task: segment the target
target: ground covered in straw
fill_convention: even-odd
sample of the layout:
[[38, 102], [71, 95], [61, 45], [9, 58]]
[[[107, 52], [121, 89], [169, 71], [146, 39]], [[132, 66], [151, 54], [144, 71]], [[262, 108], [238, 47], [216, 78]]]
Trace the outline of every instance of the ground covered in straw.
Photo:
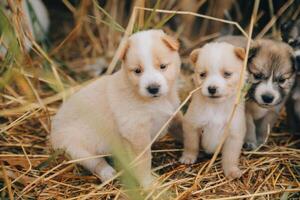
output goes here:
[[[205, 174], [204, 171], [210, 160], [208, 156], [200, 153], [197, 164], [189, 166], [178, 163], [178, 159], [181, 153], [182, 145], [176, 143], [172, 138], [167, 136], [153, 146], [153, 160], [154, 172], [160, 176], [161, 185], [156, 186], [159, 191], [171, 193], [172, 197], [203, 199], [212, 199], [230, 197], [237, 199], [260, 196], [264, 199], [277, 199], [281, 197], [300, 198], [299, 192], [300, 160], [300, 151], [294, 147], [300, 146], [300, 140], [292, 137], [288, 134], [282, 133], [272, 133], [268, 143], [256, 152], [243, 152], [240, 165], [243, 172], [243, 178], [232, 181], [225, 179], [220, 164], [220, 158], [218, 158], [209, 173]], [[52, 152], [46, 139], [47, 135], [37, 120], [43, 116], [36, 114], [28, 119], [18, 122], [1, 136], [1, 152], [2, 167], [1, 176], [6, 179], [6, 184], [1, 181], [2, 187], [9, 185], [17, 198], [20, 194], [21, 199], [52, 199], [80, 198], [89, 195], [91, 199], [113, 199], [124, 194], [118, 181], [102, 186], [99, 179], [82, 168], [71, 162], [60, 152]], [[2, 192], [3, 198], [8, 191], [6, 187]]]
[[[102, 67], [107, 67], [113, 56], [124, 30], [111, 20], [110, 15], [121, 24], [126, 24], [130, 15], [129, 11], [116, 12], [130, 6], [122, 1], [117, 7], [112, 3], [105, 4], [105, 9], [110, 13], [109, 17], [96, 3], [86, 3], [82, 2], [75, 8], [72, 4], [61, 5], [57, 7], [48, 5], [53, 22], [58, 26], [52, 26], [50, 41], [51, 45], [47, 47], [48, 41], [44, 45], [45, 51], [37, 48], [22, 60], [24, 67], [20, 70], [13, 70], [12, 80], [6, 84], [1, 92], [0, 109], [0, 166], [0, 199], [121, 199], [126, 197], [126, 193], [118, 180], [103, 185], [98, 178], [78, 165], [61, 152], [52, 150], [48, 141], [50, 130], [50, 120], [65, 97], [76, 90], [87, 81], [99, 76], [102, 72]], [[216, 160], [208, 173], [204, 172], [210, 161], [210, 157], [201, 151], [197, 163], [193, 165], [183, 165], [178, 162], [183, 146], [168, 135], [153, 145], [153, 172], [159, 177], [154, 191], [143, 195], [150, 199], [300, 199], [300, 139], [292, 136], [288, 132], [285, 125], [285, 115], [283, 111], [275, 129], [271, 132], [268, 142], [255, 151], [243, 151], [240, 161], [240, 166], [243, 171], [242, 179], [232, 181], [225, 178], [220, 165], [220, 156]], [[183, 100], [192, 88], [191, 79], [191, 69], [188, 63], [188, 54], [190, 50], [217, 36], [215, 32], [190, 41], [188, 34], [181, 34], [183, 65], [183, 74], [181, 78], [181, 90], [180, 94]], [[175, 14], [168, 14], [153, 18], [151, 23], [161, 26]], [[167, 3], [162, 3], [161, 8], [172, 9], [179, 9], [180, 3], [171, 6]], [[172, 32], [171, 28], [165, 27], [166, 31]], [[92, 65], [97, 61], [97, 69]], [[177, 24], [175, 19], [170, 26]], [[172, 34], [179, 34], [180, 30]], [[64, 89], [60, 88], [63, 83]], [[180, 18], [178, 20], [189, 20]]]

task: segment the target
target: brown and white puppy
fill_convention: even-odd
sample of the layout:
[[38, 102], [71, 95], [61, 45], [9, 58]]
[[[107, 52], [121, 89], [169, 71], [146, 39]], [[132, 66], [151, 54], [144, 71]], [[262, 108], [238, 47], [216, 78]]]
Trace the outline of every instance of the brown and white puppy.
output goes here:
[[[190, 56], [192, 62], [195, 66], [195, 84], [201, 87], [193, 96], [191, 102], [183, 120], [184, 140], [184, 151], [180, 161], [187, 164], [193, 163], [196, 161], [199, 150], [200, 134], [201, 136], [201, 143], [206, 153], [214, 153], [221, 140], [225, 127], [229, 120], [235, 101], [236, 96], [238, 92], [238, 85], [242, 69], [245, 53], [244, 49], [237, 47], [225, 42], [219, 43], [209, 43], [202, 47], [193, 51]], [[229, 126], [229, 133], [222, 148], [222, 166], [226, 177], [233, 179], [240, 177], [242, 173], [238, 167], [240, 153], [242, 148], [246, 129], [244, 102], [241, 102], [238, 106], [234, 116]]]
[[300, 135], [300, 81], [300, 19], [299, 19], [295, 21], [293, 20], [289, 21], [282, 25], [281, 30], [282, 37], [284, 41], [290, 45], [293, 48], [295, 55], [296, 60], [297, 72], [296, 82], [294, 86], [290, 96], [286, 104], [287, 118], [287, 122], [290, 130], [292, 134], [296, 135]]
[[[52, 122], [51, 143], [55, 149], [62, 148], [74, 159], [79, 159], [92, 156], [111, 153], [115, 150], [122, 151], [127, 151], [133, 153], [135, 157], [142, 153], [162, 126], [173, 113], [180, 104], [177, 92], [176, 79], [180, 72], [181, 61], [178, 52], [179, 45], [177, 41], [164, 33], [162, 30], [149, 30], [139, 32], [132, 35], [127, 42], [122, 54], [122, 66], [120, 70], [113, 75], [105, 76], [87, 86], [69, 98], [61, 107]], [[144, 187], [148, 187], [151, 183], [153, 179], [151, 173], [151, 149], [147, 148], [137, 165], [133, 170], [138, 181]], [[94, 158], [80, 161], [80, 163], [86, 168], [100, 176], [101, 180], [105, 181], [113, 177], [115, 170], [106, 162], [104, 158]], [[123, 149], [124, 145], [127, 149]]]
[[[296, 71], [293, 52], [291, 47], [282, 42], [268, 39], [260, 39], [252, 42], [248, 60], [247, 68], [249, 73], [249, 81], [251, 85], [248, 95], [248, 99], [246, 105], [247, 131], [245, 140], [246, 144], [246, 148], [251, 149], [255, 148], [258, 144], [262, 144], [266, 140], [268, 129], [273, 127], [278, 117], [279, 112], [286, 101], [295, 82]], [[218, 39], [218, 41], [225, 41], [244, 48], [246, 47], [247, 42], [246, 38], [239, 36], [229, 36]]]

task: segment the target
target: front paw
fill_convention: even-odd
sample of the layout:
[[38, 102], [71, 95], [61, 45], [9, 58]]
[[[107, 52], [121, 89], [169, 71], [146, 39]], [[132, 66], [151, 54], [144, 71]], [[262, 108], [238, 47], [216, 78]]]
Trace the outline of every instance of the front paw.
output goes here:
[[237, 179], [241, 177], [242, 175], [242, 171], [237, 167], [231, 167], [227, 169], [224, 168], [224, 173], [227, 178], [231, 180], [233, 179]]
[[248, 151], [250, 151], [256, 149], [258, 145], [256, 144], [258, 143], [250, 142], [246, 142], [245, 144], [244, 142], [243, 148]]
[[197, 158], [197, 154], [189, 153], [184, 152], [182, 156], [179, 161], [184, 164], [191, 164], [195, 163], [195, 162]]
[[115, 176], [116, 172], [111, 166], [105, 166], [105, 167], [97, 171], [96, 174], [100, 177], [101, 181], [105, 182], [106, 181], [111, 179]]
[[147, 177], [142, 178], [144, 179], [142, 180], [141, 180], [140, 184], [142, 188], [146, 189], [150, 189], [151, 187], [154, 183], [156, 179], [154, 176], [151, 175]]

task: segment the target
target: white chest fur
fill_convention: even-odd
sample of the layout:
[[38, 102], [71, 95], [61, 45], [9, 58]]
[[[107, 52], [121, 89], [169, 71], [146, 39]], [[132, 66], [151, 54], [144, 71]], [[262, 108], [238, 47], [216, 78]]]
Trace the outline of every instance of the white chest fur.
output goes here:
[[259, 106], [254, 102], [247, 102], [246, 105], [247, 112], [251, 114], [254, 120], [258, 120], [262, 118], [267, 114], [268, 110], [269, 109], [263, 108]]
[[201, 139], [202, 143], [201, 141], [202, 146], [207, 153], [214, 153], [224, 133], [224, 129], [229, 118], [230, 113], [229, 109], [227, 113], [227, 108], [223, 107], [215, 106], [217, 107], [209, 107], [205, 110], [207, 111], [203, 113], [204, 120], [207, 120], [201, 122], [205, 122], [202, 126], [203, 134]]
[[207, 153], [213, 153], [217, 147], [224, 133], [224, 129], [229, 118], [232, 109], [232, 105], [225, 103], [212, 104], [205, 101], [201, 101], [201, 99], [197, 102], [196, 111], [192, 113], [195, 117], [192, 118], [196, 120], [195, 122], [199, 128], [201, 128], [203, 132], [202, 131], [201, 142], [202, 146]]
[[[151, 130], [151, 138], [153, 139], [167, 121], [171, 116], [177, 107], [170, 102], [166, 100], [156, 105], [150, 105], [148, 108], [150, 116], [150, 120], [152, 125]], [[165, 129], [161, 134], [160, 137], [164, 136], [166, 133]]]
[[[171, 116], [176, 109], [178, 105], [167, 98], [164, 99], [158, 99], [154, 101], [141, 103], [137, 102], [128, 104], [125, 100], [122, 103], [114, 104], [116, 109], [114, 109], [114, 114], [121, 134], [124, 133], [126, 134], [134, 132], [139, 132], [144, 135], [146, 130], [140, 130], [146, 128], [151, 130], [147, 130], [148, 134], [150, 134], [152, 140], [158, 132]], [[160, 135], [163, 136], [165, 132]], [[112, 100], [111, 103], [115, 103]]]

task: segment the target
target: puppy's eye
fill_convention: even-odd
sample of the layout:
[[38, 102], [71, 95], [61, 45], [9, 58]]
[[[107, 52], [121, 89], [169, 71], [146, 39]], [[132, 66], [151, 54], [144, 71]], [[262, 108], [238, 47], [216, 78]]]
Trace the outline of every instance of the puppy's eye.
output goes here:
[[256, 80], [262, 80], [264, 77], [265, 76], [261, 73], [254, 73], [253, 75]]
[[225, 79], [226, 78], [230, 78], [232, 75], [232, 73], [231, 72], [227, 72], [225, 71], [223, 75]]
[[286, 80], [286, 79], [282, 77], [279, 77], [277, 80], [279, 84], [284, 84]]
[[167, 64], [161, 64], [160, 67], [160, 69], [166, 69], [167, 68]]
[[299, 44], [299, 40], [295, 39], [290, 39], [288, 42], [290, 46], [292, 46], [294, 48], [298, 46]]
[[205, 72], [201, 72], [200, 74], [200, 78], [202, 78], [202, 79], [206, 77], [207, 73]]
[[135, 74], [141, 74], [142, 72], [143, 71], [139, 68], [137, 68], [133, 70]]

